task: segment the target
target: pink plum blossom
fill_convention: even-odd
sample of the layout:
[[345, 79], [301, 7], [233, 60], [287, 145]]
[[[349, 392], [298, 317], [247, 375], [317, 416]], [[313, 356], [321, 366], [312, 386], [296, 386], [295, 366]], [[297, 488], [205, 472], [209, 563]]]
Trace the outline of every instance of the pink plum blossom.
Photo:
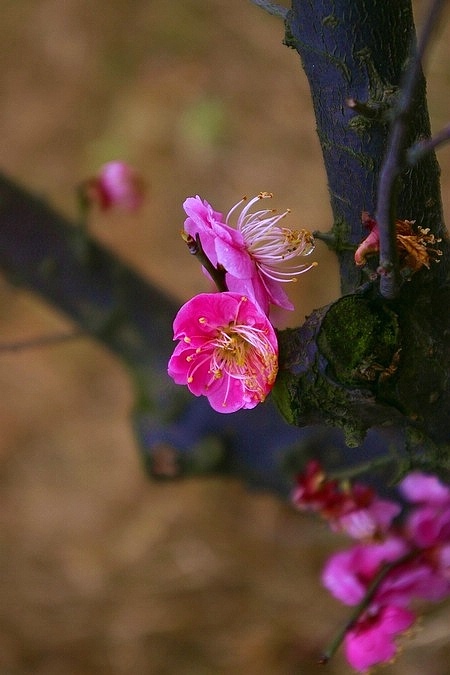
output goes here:
[[200, 294], [188, 301], [179, 311], [174, 321], [174, 339], [179, 341], [169, 362], [168, 372], [177, 384], [187, 385], [190, 391], [197, 396], [204, 395], [215, 410], [222, 413], [230, 413], [243, 408], [252, 408], [264, 400], [274, 384], [278, 368], [278, 345], [275, 331], [266, 316], [256, 304], [241, 294], [230, 292]]
[[435, 601], [443, 599], [450, 591], [449, 583], [441, 574], [432, 561], [428, 560], [426, 555], [421, 555], [413, 549], [405, 539], [399, 536], [392, 536], [382, 542], [358, 545], [348, 550], [339, 552], [331, 556], [324, 569], [322, 579], [324, 586], [338, 599], [346, 605], [356, 605], [363, 599], [369, 587], [384, 565], [394, 564], [378, 586], [371, 603], [372, 608], [387, 605], [407, 606], [414, 598]]
[[362, 212], [362, 222], [370, 231], [367, 237], [360, 243], [355, 252], [354, 258], [356, 265], [361, 266], [365, 264], [367, 260], [367, 257], [379, 251], [380, 243], [379, 228], [375, 219], [371, 218], [367, 212]]
[[385, 606], [375, 613], [366, 615], [363, 620], [357, 622], [355, 626], [351, 627], [346, 634], [344, 644], [346, 657], [351, 666], [360, 672], [366, 672], [368, 668], [377, 664], [389, 662], [395, 655], [397, 651], [395, 640], [396, 636], [410, 628], [416, 619], [414, 613], [402, 607], [390, 606]]
[[[242, 294], [256, 302], [267, 315], [271, 304], [287, 309], [292, 310], [293, 306], [281, 284], [297, 280], [297, 276], [313, 267], [315, 263], [308, 265], [302, 263], [286, 264], [301, 256], [308, 256], [314, 249], [314, 242], [311, 233], [304, 229], [294, 230], [281, 226], [280, 221], [288, 215], [289, 211], [278, 214], [274, 210], [266, 209], [251, 211], [251, 207], [260, 200], [272, 197], [270, 193], [263, 192], [250, 200], [244, 198], [231, 209], [225, 219], [221, 213], [214, 210], [210, 204], [197, 196], [186, 199], [183, 206], [188, 217], [185, 221], [185, 231], [194, 238], [199, 235], [203, 250], [214, 266], [221, 265], [226, 271], [226, 281], [228, 290]], [[237, 218], [235, 228], [230, 225], [231, 215], [244, 204]]]
[[131, 166], [123, 161], [115, 160], [104, 164], [100, 169], [97, 176], [86, 183], [86, 187], [88, 198], [98, 203], [101, 209], [105, 211], [115, 207], [121, 208], [126, 211], [135, 211], [141, 206], [144, 195], [144, 188], [142, 179], [135, 169]]

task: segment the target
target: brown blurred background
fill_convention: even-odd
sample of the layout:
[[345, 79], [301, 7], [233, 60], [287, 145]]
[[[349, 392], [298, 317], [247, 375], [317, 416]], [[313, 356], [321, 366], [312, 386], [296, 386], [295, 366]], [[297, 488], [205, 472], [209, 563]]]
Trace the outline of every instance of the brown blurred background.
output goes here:
[[[314, 661], [347, 613], [320, 586], [318, 574], [328, 553], [347, 542], [332, 537], [318, 521], [300, 515], [270, 495], [249, 493], [236, 481], [212, 479], [160, 485], [150, 482], [143, 473], [128, 420], [133, 394], [123, 366], [93, 341], [80, 340], [50, 348], [0, 355], [1, 400], [0, 405], [0, 675], [312, 675], [324, 671]], [[1, 169], [44, 196], [69, 216], [75, 215], [74, 186], [111, 158], [123, 158], [138, 167], [150, 187], [147, 203], [136, 217], [114, 214], [92, 218], [93, 234], [183, 301], [204, 288], [204, 279], [179, 238], [185, 196], [199, 194], [225, 213], [243, 194], [273, 191], [277, 207], [292, 209], [291, 223], [326, 231], [331, 225], [326, 186], [307, 86], [295, 53], [282, 46], [282, 22], [265, 14], [246, 0], [3, 0], [0, 4], [0, 89]], [[448, 675], [449, 606], [432, 607], [413, 641], [409, 641], [400, 660], [382, 671], [390, 675]], [[32, 294], [15, 289], [0, 277], [0, 340], [20, 340], [71, 328], [66, 319]], [[302, 277], [296, 287], [297, 320], [339, 294], [335, 259], [318, 245], [319, 268]], [[448, 121], [449, 48], [448, 29], [435, 44], [428, 68], [431, 111], [435, 130]], [[449, 152], [442, 150], [444, 207], [448, 213]], [[330, 675], [350, 672], [340, 655], [326, 669]]]

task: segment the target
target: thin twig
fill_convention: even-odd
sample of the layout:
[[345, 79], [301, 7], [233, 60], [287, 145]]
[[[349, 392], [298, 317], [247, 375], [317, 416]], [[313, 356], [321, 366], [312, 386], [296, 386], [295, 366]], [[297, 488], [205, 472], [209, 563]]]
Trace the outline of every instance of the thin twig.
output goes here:
[[395, 202], [398, 177], [406, 162], [406, 153], [405, 142], [416, 89], [420, 81], [422, 59], [446, 0], [433, 0], [415, 50], [412, 54], [410, 65], [406, 72], [403, 84], [400, 90], [398, 105], [387, 146], [387, 153], [380, 174], [376, 214], [380, 235], [380, 292], [383, 297], [393, 299], [398, 293], [400, 282], [395, 224], [396, 216]]
[[344, 469], [337, 471], [327, 471], [327, 479], [340, 481], [345, 480], [351, 480], [365, 473], [373, 472], [380, 467], [384, 467], [389, 464], [398, 461], [398, 457], [388, 454], [379, 458], [366, 461], [359, 464], [350, 466]]
[[85, 331], [77, 328], [69, 332], [51, 334], [25, 340], [10, 342], [0, 342], [0, 353], [11, 353], [24, 351], [30, 349], [46, 347], [76, 339], [81, 337], [85, 337], [89, 334]]
[[286, 20], [288, 15], [289, 9], [276, 3], [271, 2], [268, 0], [249, 0], [254, 4], [260, 7], [271, 15], [280, 17], [284, 20]]
[[429, 153], [436, 149], [439, 146], [450, 141], [450, 123], [432, 137], [428, 139], [424, 139], [417, 142], [407, 150], [406, 159], [408, 166], [410, 167], [414, 166]]

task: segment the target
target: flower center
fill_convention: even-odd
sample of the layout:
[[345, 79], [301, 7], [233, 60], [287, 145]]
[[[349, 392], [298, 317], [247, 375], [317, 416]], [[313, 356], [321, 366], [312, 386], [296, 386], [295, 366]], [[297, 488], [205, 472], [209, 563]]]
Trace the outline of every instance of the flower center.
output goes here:
[[210, 367], [210, 371], [217, 380], [225, 375], [242, 381], [246, 389], [255, 393], [259, 400], [264, 400], [268, 384], [270, 385], [274, 382], [277, 371], [277, 355], [263, 330], [245, 325], [240, 325], [233, 322], [226, 327], [219, 328], [216, 338], [212, 342], [213, 349]]
[[[240, 381], [246, 396], [252, 400], [259, 402], [263, 401], [274, 382], [278, 371], [278, 359], [276, 349], [272, 344], [265, 330], [232, 321], [228, 325], [217, 327], [214, 335], [186, 358], [191, 365], [189, 372], [188, 381], [192, 382], [199, 368], [208, 363], [210, 378], [205, 384], [207, 390], [219, 379], [226, 378], [226, 386], [224, 394], [223, 407], [227, 406], [232, 380]], [[199, 317], [199, 323], [206, 324], [208, 320], [204, 317]]]

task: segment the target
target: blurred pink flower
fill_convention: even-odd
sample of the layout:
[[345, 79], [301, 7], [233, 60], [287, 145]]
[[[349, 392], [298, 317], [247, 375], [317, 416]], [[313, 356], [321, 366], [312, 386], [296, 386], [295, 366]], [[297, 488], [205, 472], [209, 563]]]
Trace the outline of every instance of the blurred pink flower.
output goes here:
[[[249, 201], [245, 197], [232, 208], [224, 220], [222, 213], [214, 211], [210, 204], [197, 196], [186, 199], [184, 203], [184, 209], [188, 217], [185, 222], [185, 231], [194, 238], [198, 233], [204, 251], [214, 266], [222, 265], [227, 272], [226, 279], [228, 290], [246, 295], [255, 302], [268, 314], [270, 303], [292, 311], [293, 306], [280, 284], [295, 281], [297, 276], [312, 268], [316, 263], [308, 265], [302, 263], [286, 266], [287, 262], [299, 257], [309, 255], [314, 249], [314, 241], [311, 233], [304, 229], [294, 230], [281, 226], [280, 222], [290, 211], [278, 214], [273, 210], [266, 209], [250, 212], [251, 207], [260, 200], [272, 197], [270, 193], [263, 192]], [[245, 204], [237, 218], [235, 229], [229, 225], [230, 218], [235, 211]]]
[[293, 503], [300, 509], [318, 512], [325, 517], [329, 517], [341, 508], [343, 496], [342, 491], [337, 480], [331, 480], [327, 478], [326, 474], [319, 461], [310, 459], [307, 463], [302, 473], [296, 475], [296, 484], [291, 497]]
[[400, 485], [400, 491], [407, 500], [413, 503], [415, 507], [408, 516], [405, 525], [405, 531], [414, 544], [420, 548], [428, 549], [450, 544], [450, 488], [439, 481], [437, 477], [419, 472], [413, 472], [406, 477]]
[[449, 584], [427, 559], [409, 548], [407, 542], [400, 537], [392, 537], [378, 544], [358, 545], [349, 550], [332, 555], [323, 572], [322, 581], [335, 597], [349, 605], [357, 605], [363, 602], [376, 579], [385, 567], [391, 565], [384, 578], [380, 579], [378, 586], [373, 591], [367, 606], [345, 634], [345, 646], [346, 656], [350, 664], [358, 670], [364, 671], [370, 666], [388, 661], [395, 655], [397, 649], [394, 639], [395, 635], [409, 628], [415, 622], [415, 614], [407, 608], [416, 599], [435, 601], [441, 600], [448, 595], [450, 588]]
[[405, 524], [405, 529], [409, 537], [415, 545], [421, 548], [428, 548], [450, 543], [450, 504], [443, 506], [430, 506], [418, 507], [409, 515]]
[[431, 505], [435, 505], [450, 506], [450, 488], [442, 483], [436, 476], [425, 474], [416, 470], [407, 475], [400, 484], [400, 491], [407, 500], [411, 503], [421, 503]]
[[396, 636], [410, 628], [415, 620], [415, 615], [405, 608], [387, 605], [373, 615], [368, 614], [347, 631], [344, 643], [346, 657], [351, 666], [360, 672], [366, 672], [368, 668], [377, 664], [389, 662], [395, 655], [397, 651], [395, 640]]
[[387, 531], [393, 520], [401, 512], [401, 506], [396, 502], [379, 498], [370, 487], [357, 483], [353, 485], [345, 484], [341, 486], [337, 480], [328, 480], [319, 462], [315, 461], [309, 461], [303, 473], [297, 476], [295, 488], [292, 495], [292, 501], [300, 509], [317, 511], [329, 521], [331, 528], [335, 531], [343, 531], [355, 539], [369, 539]]
[[[336, 531], [342, 531], [346, 533], [354, 539], [369, 539], [386, 532], [391, 525], [394, 518], [400, 513], [401, 509], [400, 504], [374, 496], [370, 502], [365, 505], [360, 503], [356, 499], [347, 512], [343, 511], [341, 515], [332, 523], [332, 528]], [[357, 496], [355, 489], [358, 486], [354, 486], [354, 496]]]
[[241, 294], [229, 292], [200, 294], [188, 301], [179, 311], [174, 322], [174, 339], [180, 340], [169, 362], [168, 372], [177, 384], [185, 384], [195, 396], [205, 395], [215, 410], [222, 413], [230, 413], [243, 408], [252, 408], [264, 400], [274, 384], [278, 368], [278, 345], [275, 331], [266, 316], [256, 304]]
[[141, 206], [144, 196], [144, 187], [142, 179], [135, 169], [128, 164], [122, 161], [116, 160], [104, 164], [100, 169], [97, 176], [87, 182], [86, 186], [88, 193], [88, 197], [97, 202], [102, 210], [107, 210], [111, 208], [118, 207], [126, 211], [135, 211]]

